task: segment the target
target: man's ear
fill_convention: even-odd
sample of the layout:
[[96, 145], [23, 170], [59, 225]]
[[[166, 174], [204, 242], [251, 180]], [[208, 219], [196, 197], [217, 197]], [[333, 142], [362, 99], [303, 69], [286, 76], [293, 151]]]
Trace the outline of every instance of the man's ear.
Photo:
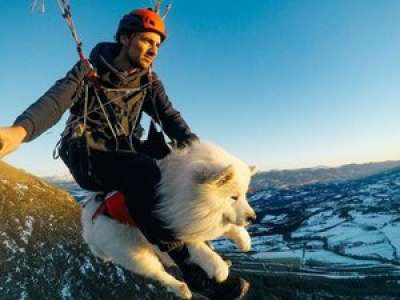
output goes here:
[[196, 178], [197, 183], [202, 184], [211, 184], [220, 187], [227, 183], [228, 182], [232, 179], [234, 174], [234, 170], [233, 165], [229, 165], [226, 167], [215, 171], [207, 170], [202, 170], [196, 174], [195, 178]]
[[129, 44], [129, 40], [130, 40], [127, 34], [126, 33], [122, 33], [124, 34], [121, 34], [120, 39], [120, 44], [123, 46], [125, 46]]
[[133, 39], [134, 39], [137, 33], [132, 33], [130, 34], [126, 33], [122, 33], [120, 37], [120, 44], [123, 46], [129, 46], [132, 40]]

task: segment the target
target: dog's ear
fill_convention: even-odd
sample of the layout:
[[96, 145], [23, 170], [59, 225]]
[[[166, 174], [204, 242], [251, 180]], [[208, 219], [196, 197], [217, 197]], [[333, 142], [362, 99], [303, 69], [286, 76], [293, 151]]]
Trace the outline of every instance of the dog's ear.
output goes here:
[[195, 178], [198, 184], [211, 184], [215, 185], [219, 187], [223, 185], [232, 179], [234, 174], [234, 170], [233, 165], [228, 165], [227, 167], [217, 170], [218, 171], [203, 170], [198, 173], [197, 173]]
[[250, 175], [253, 176], [256, 174], [257, 170], [256, 166], [252, 165], [250, 166], [249, 167], [250, 171]]
[[232, 179], [234, 175], [234, 169], [233, 165], [228, 165], [228, 166], [222, 169], [217, 172], [210, 178], [209, 183], [214, 185], [218, 187], [221, 187]]
[[233, 178], [234, 174], [234, 169], [233, 165], [230, 165], [226, 167], [216, 175], [212, 181], [212, 183], [219, 187], [230, 181]]

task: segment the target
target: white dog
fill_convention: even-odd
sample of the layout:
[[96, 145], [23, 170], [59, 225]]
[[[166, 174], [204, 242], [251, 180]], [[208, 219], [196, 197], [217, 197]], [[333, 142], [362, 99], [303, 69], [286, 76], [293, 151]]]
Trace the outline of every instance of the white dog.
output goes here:
[[[169, 224], [169, 228], [177, 233], [177, 238], [184, 241], [189, 249], [190, 261], [202, 267], [207, 273], [210, 278], [214, 278], [220, 282], [225, 280], [229, 273], [229, 268], [226, 262], [204, 242], [223, 236], [230, 238], [242, 251], [249, 251], [251, 247], [250, 237], [245, 227], [256, 215], [247, 202], [246, 195], [251, 177], [255, 172], [254, 167], [250, 167], [240, 160], [217, 146], [202, 142], [198, 142], [182, 150], [175, 150], [159, 163], [162, 179], [158, 187], [158, 192], [162, 199], [157, 211], [158, 215]], [[166, 272], [164, 268], [173, 265], [172, 260], [155, 246], [149, 243], [138, 228], [123, 224], [100, 214], [93, 222], [92, 218], [100, 203], [94, 200], [95, 196], [91, 196], [83, 208], [82, 218], [83, 228], [83, 236], [93, 253], [104, 260], [111, 260], [129, 270], [158, 281], [179, 297], [190, 299], [192, 295], [187, 285]]]

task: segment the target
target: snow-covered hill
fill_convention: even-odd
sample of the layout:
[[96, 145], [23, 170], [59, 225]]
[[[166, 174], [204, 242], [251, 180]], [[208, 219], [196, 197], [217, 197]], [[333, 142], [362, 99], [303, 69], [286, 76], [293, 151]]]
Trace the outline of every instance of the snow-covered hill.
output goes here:
[[266, 172], [259, 172], [252, 180], [252, 189], [255, 191], [268, 188], [285, 188], [316, 183], [324, 183], [344, 181], [362, 178], [398, 167], [400, 167], [400, 161], [386, 161], [384, 162], [378, 162], [359, 164], [349, 164], [338, 167], [324, 167], [308, 168], [289, 170], [274, 170]]
[[[297, 265], [301, 268], [312, 268], [325, 269], [327, 274], [338, 274], [347, 275], [351, 273], [360, 275], [364, 271], [380, 270], [386, 273], [400, 274], [400, 169], [394, 169], [382, 173], [361, 179], [336, 183], [314, 184], [283, 189], [275, 188], [262, 189], [250, 195], [250, 200], [257, 213], [257, 223], [249, 227], [253, 237], [253, 250], [250, 255], [252, 259], [282, 261]], [[215, 244], [226, 251], [235, 251], [228, 242], [223, 241]], [[355, 270], [361, 270], [358, 274]]]

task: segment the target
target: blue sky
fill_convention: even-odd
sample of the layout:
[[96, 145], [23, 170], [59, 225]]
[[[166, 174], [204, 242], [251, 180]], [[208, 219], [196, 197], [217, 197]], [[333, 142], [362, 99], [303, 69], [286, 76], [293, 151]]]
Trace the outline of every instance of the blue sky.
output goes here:
[[[167, 20], [169, 38], [161, 49], [155, 68], [162, 79], [172, 101], [193, 129], [201, 138], [218, 143], [250, 163], [258, 165], [260, 169], [311, 167], [323, 165], [332, 166], [348, 163], [400, 159], [399, 122], [400, 100], [400, 1], [394, 0], [304, 0], [192, 1], [176, 0]], [[0, 21], [3, 29], [0, 38], [2, 69], [0, 73], [1, 104], [0, 125], [7, 126], [28, 106], [44, 93], [56, 80], [64, 75], [77, 59], [73, 42], [67, 27], [58, 12], [55, 0], [46, 0], [47, 12], [43, 15], [30, 13], [30, 1], [1, 1], [0, 6]], [[151, 1], [97, 0], [71, 0], [73, 15], [87, 54], [97, 42], [112, 40], [120, 16], [136, 7], [147, 6]], [[16, 153], [7, 157], [5, 161], [36, 174], [66, 174], [61, 162], [52, 160], [51, 153], [65, 122], [65, 118], [56, 126], [33, 142], [26, 144]]]

